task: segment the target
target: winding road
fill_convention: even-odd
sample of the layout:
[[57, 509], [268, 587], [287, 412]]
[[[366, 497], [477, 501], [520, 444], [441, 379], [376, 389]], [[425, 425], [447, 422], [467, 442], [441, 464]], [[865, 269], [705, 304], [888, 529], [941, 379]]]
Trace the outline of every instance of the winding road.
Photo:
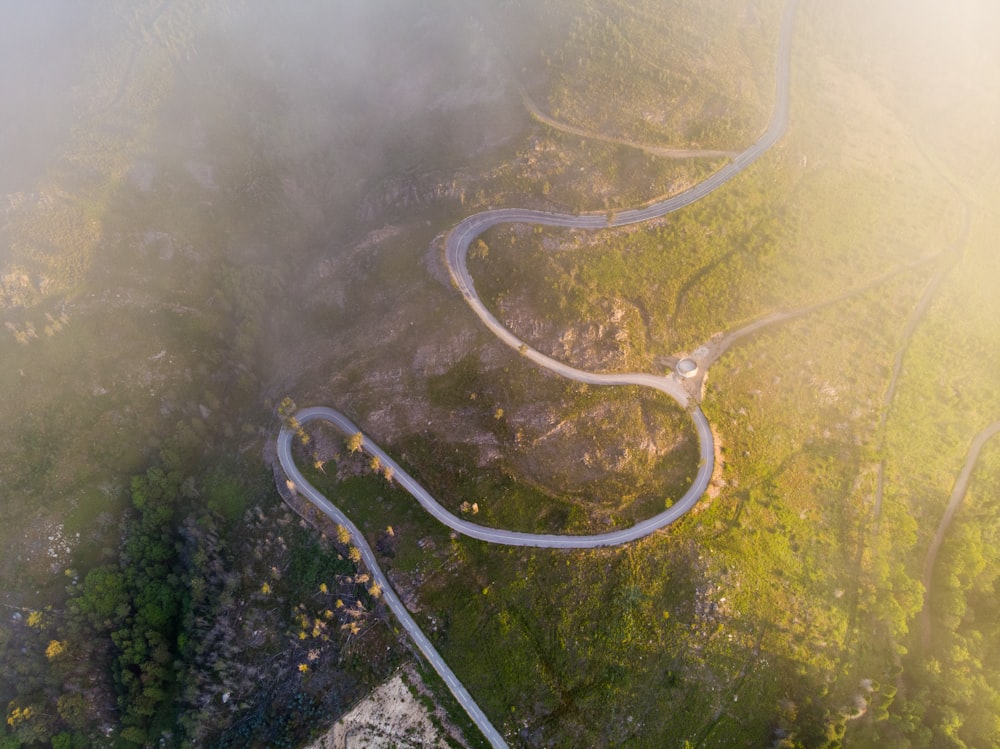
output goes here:
[[[393, 478], [433, 516], [454, 531], [478, 540], [505, 545], [574, 549], [622, 544], [642, 538], [670, 524], [688, 512], [706, 491], [714, 470], [714, 441], [709, 423], [681, 376], [674, 373], [664, 376], [642, 373], [595, 373], [577, 369], [542, 354], [518, 338], [495, 318], [479, 297], [467, 266], [467, 251], [474, 239], [493, 226], [515, 223], [590, 230], [634, 224], [658, 218], [696, 202], [716, 190], [752, 164], [781, 138], [787, 128], [792, 28], [798, 0], [789, 0], [782, 18], [776, 74], [775, 104], [768, 127], [758, 140], [702, 182], [675, 196], [635, 209], [621, 211], [609, 217], [607, 213], [565, 214], [527, 209], [509, 208], [485, 211], [466, 218], [453, 228], [446, 239], [446, 260], [453, 283], [477, 316], [501, 341], [541, 367], [571, 380], [596, 385], [641, 385], [665, 393], [690, 412], [699, 439], [700, 455], [697, 476], [682, 498], [670, 508], [631, 527], [592, 535], [535, 534], [491, 528], [472, 523], [453, 515], [373, 441], [363, 438], [363, 449], [393, 471]], [[346, 527], [374, 581], [382, 588], [383, 600], [489, 742], [495, 749], [507, 748], [507, 744], [416, 623], [391, 586], [362, 532], [347, 516], [306, 480], [292, 458], [293, 429], [284, 425], [277, 440], [277, 457], [293, 490], [301, 494], [337, 524]], [[295, 418], [301, 426], [316, 421], [327, 422], [348, 436], [361, 432], [347, 417], [332, 408], [314, 407], [297, 411]]]

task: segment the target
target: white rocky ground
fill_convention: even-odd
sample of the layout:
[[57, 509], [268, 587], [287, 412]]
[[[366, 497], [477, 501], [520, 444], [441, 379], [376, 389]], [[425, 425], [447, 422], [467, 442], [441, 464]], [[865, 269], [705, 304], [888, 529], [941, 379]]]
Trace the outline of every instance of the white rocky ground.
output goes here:
[[447, 737], [465, 746], [460, 733], [452, 726], [439, 707], [432, 712], [413, 696], [407, 682], [415, 685], [422, 694], [426, 689], [411, 667], [406, 667], [397, 673], [341, 718], [330, 731], [304, 749], [411, 749], [432, 748], [448, 749]]

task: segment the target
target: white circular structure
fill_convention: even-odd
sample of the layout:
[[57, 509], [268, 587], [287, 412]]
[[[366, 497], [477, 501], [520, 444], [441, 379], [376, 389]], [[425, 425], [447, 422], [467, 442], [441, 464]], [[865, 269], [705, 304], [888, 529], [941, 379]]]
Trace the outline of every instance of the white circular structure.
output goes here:
[[693, 378], [698, 372], [698, 364], [693, 358], [682, 358], [677, 364], [675, 370], [679, 375], [685, 378]]

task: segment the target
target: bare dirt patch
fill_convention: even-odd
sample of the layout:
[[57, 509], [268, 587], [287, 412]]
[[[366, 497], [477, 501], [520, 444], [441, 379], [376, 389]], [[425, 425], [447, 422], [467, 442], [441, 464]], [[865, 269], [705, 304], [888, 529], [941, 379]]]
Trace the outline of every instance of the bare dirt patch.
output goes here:
[[433, 712], [414, 695], [410, 685], [421, 695], [429, 695], [428, 691], [413, 668], [408, 666], [397, 673], [341, 718], [328, 733], [305, 749], [387, 749], [391, 747], [400, 749], [441, 748], [457, 745], [467, 746], [460, 733], [450, 722], [442, 709], [436, 705]]

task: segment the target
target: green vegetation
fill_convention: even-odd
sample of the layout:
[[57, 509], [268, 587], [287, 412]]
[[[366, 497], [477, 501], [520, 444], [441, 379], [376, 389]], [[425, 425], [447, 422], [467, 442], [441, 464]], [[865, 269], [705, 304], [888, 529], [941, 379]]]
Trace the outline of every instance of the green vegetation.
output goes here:
[[[501, 320], [540, 349], [585, 368], [642, 368], [776, 309], [788, 309], [855, 291], [851, 298], [743, 341], [714, 368], [705, 405], [722, 438], [725, 486], [714, 501], [661, 542], [671, 550], [695, 543], [704, 559], [690, 575], [697, 590], [710, 588], [718, 622], [709, 630], [754, 657], [742, 671], [718, 641], [685, 633], [684, 648], [700, 654], [711, 677], [688, 670], [693, 696], [729, 695], [698, 713], [709, 719], [651, 725], [628, 737], [613, 733], [628, 718], [663, 705], [640, 661], [654, 655], [635, 643], [628, 652], [626, 673], [602, 674], [610, 635], [594, 635], [602, 647], [569, 664], [568, 632], [624, 627], [627, 619], [614, 605], [614, 585], [654, 586], [655, 573], [638, 581], [608, 561], [628, 551], [569, 555], [573, 581], [561, 577], [550, 553], [500, 550], [460, 540], [450, 546], [454, 576], [435, 576], [420, 600], [440, 602], [427, 622], [450, 662], [489, 709], [529, 743], [596, 743], [621, 740], [656, 745], [683, 737], [698, 745], [730, 746], [749, 734], [752, 744], [838, 745], [843, 739], [936, 745], [956, 735], [969, 746], [994, 743], [988, 709], [973, 714], [971, 700], [993, 694], [954, 679], [942, 693], [950, 705], [929, 707], [941, 685], [922, 675], [925, 663], [951, 665], [979, 685], [993, 673], [972, 654], [987, 635], [964, 619], [965, 647], [928, 662], [909, 639], [921, 604], [919, 535], [928, 540], [937, 515], [925, 509], [932, 493], [941, 507], [975, 426], [995, 419], [995, 303], [985, 290], [997, 277], [988, 251], [972, 257], [977, 228], [958, 266], [961, 209], [936, 160], [910, 160], [919, 147], [899, 126], [910, 111], [883, 107], [875, 96], [880, 80], [859, 90], [850, 49], [839, 49], [825, 38], [820, 19], [804, 12], [795, 127], [784, 145], [719, 194], [655, 227], [588, 236], [505, 228], [493, 232], [471, 257], [475, 277]], [[447, 429], [470, 421], [514, 455], [504, 422], [525, 405], [525, 392], [546, 392], [553, 401], [566, 397], [541, 377], [532, 391], [517, 362], [486, 349], [429, 378], [429, 396]], [[469, 444], [459, 428], [452, 441], [419, 437], [431, 450], [412, 466], [442, 498], [484, 451], [465, 447], [468, 458], [455, 462], [456, 443]], [[989, 590], [984, 543], [974, 542], [953, 566], [955, 579], [945, 599], [951, 626], [968, 598], [965, 589]], [[943, 272], [949, 279], [912, 342], [901, 337], [914, 305], [932, 278]], [[878, 430], [892, 360], [899, 349], [907, 349], [903, 379], [889, 415], [884, 448]], [[670, 627], [645, 610], [639, 620], [658, 644], [673, 642]], [[873, 518], [876, 468], [882, 458], [889, 466], [881, 515]], [[587, 704], [591, 683], [595, 694], [622, 695], [620, 711]], [[669, 551], [635, 545], [662, 575]], [[682, 658], [667, 645], [655, 649], [656, 656]], [[961, 368], [941, 350], [962, 350]], [[867, 289], [864, 279], [899, 273]], [[512, 394], [494, 383], [515, 381]], [[579, 681], [591, 666], [599, 675]]]
[[[208, 12], [189, 2], [99, 5], [92, 44], [59, 158], [3, 203], [0, 343], [4, 474], [0, 699], [6, 714], [0, 746], [299, 746], [408, 658], [344, 537], [290, 497], [305, 521], [279, 503], [259, 460], [275, 433], [274, 403], [288, 391], [303, 405], [335, 401], [454, 512], [491, 526], [581, 533], [629, 524], [662, 508], [687, 487], [696, 453], [687, 416], [664, 398], [632, 389], [582, 388], [543, 374], [485, 333], [449, 284], [433, 236], [454, 221], [489, 205], [611, 212], [681, 190], [716, 169], [723, 159], [667, 159], [612, 141], [739, 150], [761, 133], [771, 104], [779, 1], [755, 5], [548, 0], [451, 13], [451, 4], [423, 9], [418, 24], [394, 7], [359, 11], [356, 27], [323, 8]], [[972, 2], [947, 11], [920, 0], [903, 34], [892, 2], [801, 5], [795, 35], [791, 131], [771, 153], [710, 198], [654, 224], [592, 234], [499, 226], [470, 253], [476, 283], [499, 319], [537, 349], [586, 369], [665, 371], [672, 357], [766, 314], [852, 293], [842, 301], [740, 340], [711, 370], [704, 406], [719, 439], [721, 466], [711, 496], [674, 528], [626, 548], [581, 552], [505, 549], [451, 536], [344, 436], [299, 429], [299, 464], [365, 531], [399, 590], [459, 676], [513, 744], [571, 746], [988, 746], [1000, 742], [996, 610], [998, 449], [989, 445], [934, 572], [928, 631], [921, 621], [923, 558], [972, 435], [1000, 416], [997, 180], [995, 15], [979, 8], [981, 28], [967, 29]], [[532, 121], [519, 101], [518, 85], [556, 122], [607, 136], [591, 139]], [[915, 305], [936, 278], [942, 283], [912, 338], [904, 335]], [[895, 356], [906, 352], [895, 398], [885, 400]]]
[[[401, 656], [393, 633], [372, 616], [373, 604], [343, 556], [281, 510], [259, 458], [272, 433], [272, 382], [283, 361], [280, 327], [292, 314], [289, 287], [299, 264], [325, 254], [333, 223], [345, 237], [358, 231], [357, 197], [384, 175], [369, 160], [390, 135], [384, 132], [357, 162], [319, 163], [316, 152], [343, 154], [345, 149], [323, 146], [314, 130], [303, 150], [303, 131], [330, 125], [323, 113], [299, 107], [297, 118], [273, 96], [285, 83], [239, 67], [261, 51], [240, 35], [261, 23], [275, 49], [286, 43], [265, 14], [240, 16], [246, 28], [226, 29], [222, 5], [209, 12], [189, 2], [89, 5], [73, 43], [82, 51], [79, 89], [73, 94], [72, 131], [48, 172], [24, 176], [23, 191], [3, 195], [0, 279], [2, 417], [16, 425], [0, 441], [4, 478], [0, 683], [4, 745], [296, 745], [385, 677]], [[310, 14], [281, 14], [302, 55], [312, 54], [298, 24], [314, 22]], [[369, 122], [351, 122], [335, 136], [350, 142], [358, 132], [373, 133]], [[355, 166], [370, 182], [346, 177]]]
[[691, 466], [697, 462], [697, 446], [687, 414], [666, 397], [637, 388], [609, 388], [591, 387], [548, 376], [516, 364], [493, 370], [486, 368], [472, 354], [456, 362], [447, 372], [427, 379], [430, 402], [449, 410], [453, 418], [487, 435], [504, 456], [487, 468], [476, 464], [477, 450], [469, 445], [412, 439], [400, 444], [401, 453], [413, 475], [428, 485], [448, 508], [457, 513], [461, 504], [477, 503], [481, 512], [478, 522], [503, 528], [573, 533], [598, 532], [628, 525], [661, 511], [671, 498], [679, 498], [690, 484]]
[[[173, 745], [291, 746], [312, 732], [315, 717], [342, 710], [384, 678], [397, 663], [391, 632], [371, 620], [372, 605], [364, 580], [334, 547], [273, 502], [267, 475], [248, 479], [214, 466], [216, 455], [194, 431], [182, 429], [164, 445], [158, 466], [131, 480], [132, 510], [126, 517], [117, 561], [94, 567], [79, 581], [74, 571], [66, 606], [28, 613], [1, 641], [5, 680], [15, 691], [7, 713], [14, 738], [26, 745], [66, 736], [73, 746], [103, 745], [104, 726], [113, 727], [115, 746], [138, 746], [167, 735]], [[118, 706], [113, 712], [107, 698], [114, 695]]]
[[912, 655], [904, 659], [906, 694], [891, 710], [895, 733], [914, 733], [917, 745], [972, 746], [988, 744], [1000, 737], [1000, 693], [997, 689], [1000, 664], [1000, 654], [997, 650], [996, 605], [998, 522], [995, 500], [1000, 489], [999, 453], [994, 445], [984, 454], [966, 502], [938, 560], [930, 597], [931, 617], [929, 632], [916, 628], [914, 635], [924, 641], [919, 645], [914, 642]]
[[[541, 319], [552, 330], [551, 339], [567, 328], [584, 339], [583, 354], [608, 357], [596, 363], [602, 368], [649, 369], [656, 354], [669, 354], [683, 347], [699, 344], [734, 320], [745, 320], [775, 304], [779, 290], [767, 287], [766, 272], [782, 259], [776, 258], [785, 213], [777, 199], [784, 194], [776, 165], [766, 164], [739, 178], [733, 189], [710, 196], [687, 211], [659, 222], [655, 228], [630, 228], [591, 235], [558, 231], [526, 232], [516, 229], [496, 229], [489, 242], [493, 250], [484, 259], [472, 258], [472, 268], [480, 293], [501, 311], [501, 317], [514, 323], [514, 332], [532, 339], [520, 328]], [[568, 351], [545, 351], [563, 359]], [[749, 293], [733, 293], [752, 283]], [[503, 314], [510, 307], [518, 313]]]
[[[995, 376], [999, 355], [991, 329], [999, 312], [991, 291], [995, 269], [992, 235], [995, 218], [974, 226], [964, 256], [951, 273], [914, 340], [897, 401], [888, 423], [886, 512], [899, 533], [879, 539], [876, 560], [880, 574], [901, 577], [905, 570], [918, 579], [927, 548], [939, 521], [972, 437], [995, 418], [1000, 409]], [[994, 744], [998, 737], [996, 676], [1000, 658], [993, 647], [994, 635], [989, 629], [996, 565], [993, 541], [998, 531], [996, 512], [996, 444], [986, 445], [969, 492], [938, 558], [929, 595], [929, 621], [919, 617], [897, 632], [899, 696], [885, 708], [889, 718], [872, 733], [879, 741], [911, 741], [914, 746], [973, 746]], [[951, 354], [961, 352], [962, 367], [950, 366]], [[919, 612], [923, 599], [918, 597], [910, 603], [911, 613]]]
[[[685, 1], [672, 3], [668, 9], [654, 2], [631, 3], [621, 0], [576, 2], [557, 0], [553, 2], [508, 4], [493, 15], [506, 32], [504, 43], [524, 54], [534, 53], [533, 65], [521, 73], [527, 86], [555, 119], [611, 135], [659, 145], [738, 149], [764, 129], [773, 96], [773, 55], [782, 3], [766, 2], [745, 13], [733, 13], [730, 7]], [[552, 28], [565, 29], [563, 37], [537, 38]]]

